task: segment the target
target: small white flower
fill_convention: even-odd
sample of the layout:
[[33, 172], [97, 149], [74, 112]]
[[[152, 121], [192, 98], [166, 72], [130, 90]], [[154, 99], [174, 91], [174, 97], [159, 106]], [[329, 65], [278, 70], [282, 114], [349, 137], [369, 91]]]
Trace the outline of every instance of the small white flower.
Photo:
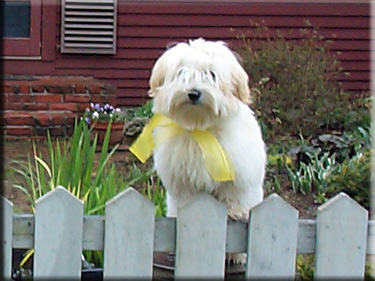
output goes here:
[[98, 119], [99, 117], [99, 113], [98, 112], [94, 112], [92, 116], [94, 120], [95, 119]]
[[120, 108], [116, 108], [115, 111], [117, 112], [121, 112], [121, 109]]

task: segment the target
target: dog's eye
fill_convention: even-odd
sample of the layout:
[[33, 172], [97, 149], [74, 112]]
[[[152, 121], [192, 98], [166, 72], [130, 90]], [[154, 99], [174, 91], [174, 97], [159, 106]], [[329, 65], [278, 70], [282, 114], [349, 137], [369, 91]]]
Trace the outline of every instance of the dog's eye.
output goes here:
[[212, 71], [210, 71], [210, 74], [214, 82], [216, 82], [216, 74]]

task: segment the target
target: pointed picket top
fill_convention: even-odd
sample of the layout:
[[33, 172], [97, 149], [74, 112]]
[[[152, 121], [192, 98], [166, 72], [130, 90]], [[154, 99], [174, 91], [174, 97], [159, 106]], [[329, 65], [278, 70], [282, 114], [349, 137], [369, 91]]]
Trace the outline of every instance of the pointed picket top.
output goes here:
[[333, 208], [337, 208], [337, 206], [341, 205], [345, 205], [352, 206], [349, 208], [353, 208], [353, 211], [358, 209], [358, 212], [366, 213], [367, 215], [367, 210], [359, 204], [344, 192], [341, 192], [329, 200], [324, 204], [318, 207], [318, 213], [322, 213]]
[[[141, 202], [147, 206], [146, 208], [154, 208], [154, 204], [143, 195], [137, 191], [132, 187], [129, 187], [115, 196], [113, 198], [106, 202], [106, 208], [110, 207], [110, 205], [118, 204], [122, 204], [132, 199], [137, 200]], [[119, 202], [122, 201], [124, 202]]]
[[0, 196], [1, 200], [0, 204], [3, 217], [2, 224], [2, 251], [3, 261], [2, 268], [1, 273], [2, 271], [3, 276], [2, 280], [11, 280], [12, 258], [12, 243], [13, 221], [13, 204], [3, 196]]
[[179, 278], [208, 277], [216, 277], [223, 278], [225, 269], [225, 255], [226, 235], [227, 213], [226, 206], [209, 195], [205, 193], [200, 193], [192, 197], [182, 208], [178, 208], [177, 221], [176, 258], [175, 265], [175, 276]]
[[293, 278], [295, 273], [295, 261], [297, 245], [298, 227], [298, 211], [276, 194], [271, 194], [262, 202], [251, 209], [250, 214], [249, 228], [248, 249], [248, 258], [246, 276], [250, 278]]
[[291, 214], [295, 214], [298, 215], [298, 211], [292, 206], [283, 199], [278, 194], [274, 193], [273, 193], [268, 196], [260, 203], [255, 206], [251, 209], [251, 212], [258, 212], [258, 209], [266, 209], [271, 208], [276, 209], [281, 208], [285, 211]]
[[103, 277], [111, 279], [118, 278], [151, 278], [152, 276], [155, 216], [155, 205], [134, 189], [130, 187], [106, 203], [105, 218], [104, 265]]
[[342, 277], [349, 278], [363, 278], [365, 263], [368, 211], [344, 193], [340, 193], [323, 205], [318, 208], [317, 217], [316, 248], [316, 255], [315, 276], [318, 278], [330, 278], [334, 277], [338, 278]]
[[226, 215], [226, 206], [221, 202], [217, 200], [212, 196], [204, 192], [200, 192], [192, 197], [191, 199], [187, 201], [185, 205], [180, 208], [179, 207], [179, 212], [184, 212], [184, 210], [196, 210], [197, 206], [199, 209], [202, 205], [202, 207], [207, 206], [207, 208], [212, 208], [219, 211], [221, 216], [222, 215], [224, 211]]
[[35, 204], [36, 208], [38, 205], [44, 204], [44, 202], [49, 202], [50, 198], [55, 198], [52, 200], [57, 200], [61, 198], [61, 200], [66, 200], [78, 202], [81, 204], [83, 204], [83, 203], [80, 199], [75, 196], [64, 187], [59, 185], [60, 186], [56, 186], [55, 188], [36, 200]]
[[37, 279], [47, 278], [51, 276], [58, 278], [80, 278], [81, 274], [82, 235], [83, 231], [83, 202], [74, 196], [62, 186], [58, 186], [41, 198], [36, 201], [35, 226], [35, 234], [34, 277]]

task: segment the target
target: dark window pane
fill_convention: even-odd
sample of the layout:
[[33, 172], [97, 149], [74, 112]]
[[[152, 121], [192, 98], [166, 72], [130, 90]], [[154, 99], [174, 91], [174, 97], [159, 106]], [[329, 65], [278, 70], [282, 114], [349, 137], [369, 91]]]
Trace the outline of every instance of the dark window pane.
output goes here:
[[3, 19], [3, 23], [1, 29], [1, 36], [10, 38], [23, 37], [30, 37], [30, 1], [0, 1], [0, 5], [1, 17]]

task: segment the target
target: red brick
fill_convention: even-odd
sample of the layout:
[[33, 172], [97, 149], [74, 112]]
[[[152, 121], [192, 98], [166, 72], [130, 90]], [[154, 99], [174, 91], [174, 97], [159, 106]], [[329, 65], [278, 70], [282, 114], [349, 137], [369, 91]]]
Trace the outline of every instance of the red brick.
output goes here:
[[36, 102], [47, 103], [58, 103], [63, 101], [63, 96], [58, 94], [36, 94], [35, 96], [35, 100]]
[[83, 104], [84, 103], [80, 104], [77, 104], [77, 112], [84, 113], [86, 109], [87, 107], [88, 109], [90, 105], [89, 103]]
[[69, 116], [66, 116], [66, 124], [69, 125], [74, 125], [76, 117], [77, 118], [79, 117], [75, 114], [73, 114]]
[[8, 102], [14, 102], [23, 103], [32, 102], [34, 101], [34, 97], [32, 95], [28, 94], [15, 94], [11, 93], [9, 94], [8, 95]]
[[35, 134], [38, 136], [47, 136], [47, 131], [49, 130], [45, 127], [39, 127], [35, 128]]
[[18, 84], [18, 92], [21, 93], [28, 93], [32, 92], [30, 90], [30, 86], [28, 81], [19, 81]]
[[22, 117], [26, 117], [26, 118], [31, 116], [32, 115], [28, 112], [24, 111], [19, 112], [21, 111], [5, 111], [3, 116], [5, 117], [3, 118], [10, 118], [19, 116]]
[[66, 95], [64, 96], [65, 102], [69, 102], [84, 103], [88, 103], [90, 102], [91, 96], [87, 94], [81, 95], [83, 94], [79, 95], [73, 94], [75, 95]]
[[66, 123], [66, 119], [65, 114], [61, 113], [63, 114], [55, 114], [51, 115], [51, 120], [53, 125], [65, 125]]
[[34, 131], [34, 128], [30, 126], [5, 126], [4, 130], [5, 128], [6, 135], [13, 136], [29, 136], [33, 135]]
[[6, 111], [5, 116], [5, 124], [8, 125], [34, 125], [34, 120], [30, 113], [16, 113], [18, 112], [7, 113]]
[[88, 93], [88, 89], [86, 87], [87, 84], [82, 83], [78, 83], [74, 85], [73, 88], [73, 92], [78, 94], [81, 93]]
[[88, 89], [90, 93], [95, 94], [101, 94], [103, 89], [103, 84], [99, 83], [92, 83], [87, 86], [87, 90]]
[[77, 111], [77, 104], [73, 103], [52, 103], [49, 105], [49, 109], [52, 110], [56, 110], [73, 111]]
[[45, 86], [45, 87], [49, 93], [62, 93], [60, 94], [69, 93], [73, 93], [73, 86], [71, 85], [47, 85], [49, 86]]
[[50, 132], [51, 136], [65, 136], [66, 134], [66, 132], [65, 127], [56, 127], [58, 128], [54, 128], [50, 129]]
[[99, 103], [103, 104], [108, 103], [114, 106], [115, 106], [116, 100], [116, 95], [94, 95], [93, 97], [92, 95], [91, 101], [94, 103]]
[[44, 85], [40, 84], [31, 84], [30, 87], [31, 87], [31, 91], [35, 93], [44, 93], [45, 91], [46, 90]]
[[20, 103], [4, 103], [3, 107], [5, 111], [6, 110], [22, 110], [24, 108], [24, 104]]
[[46, 113], [37, 113], [33, 115], [34, 118], [37, 124], [40, 124], [42, 126], [48, 126], [52, 125], [52, 121], [51, 120], [50, 115], [47, 111]]
[[48, 104], [44, 103], [26, 103], [23, 105], [23, 109], [32, 111], [47, 110], [48, 110]]
[[3, 85], [0, 89], [1, 92], [4, 93], [12, 93], [16, 92], [16, 87], [13, 85]]

